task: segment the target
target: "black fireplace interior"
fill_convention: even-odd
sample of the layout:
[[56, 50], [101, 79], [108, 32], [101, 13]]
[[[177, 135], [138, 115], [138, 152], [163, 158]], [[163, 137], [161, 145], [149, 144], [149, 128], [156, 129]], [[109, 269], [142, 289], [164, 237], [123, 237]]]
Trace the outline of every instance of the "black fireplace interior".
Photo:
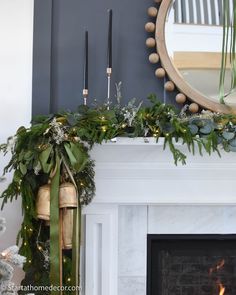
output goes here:
[[236, 235], [208, 235], [148, 235], [147, 242], [147, 295], [236, 295]]

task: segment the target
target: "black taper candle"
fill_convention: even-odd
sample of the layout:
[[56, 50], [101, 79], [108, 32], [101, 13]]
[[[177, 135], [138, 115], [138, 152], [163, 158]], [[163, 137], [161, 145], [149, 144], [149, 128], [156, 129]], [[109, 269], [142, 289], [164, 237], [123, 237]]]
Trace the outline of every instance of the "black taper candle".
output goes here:
[[88, 31], [85, 31], [85, 51], [84, 55], [85, 53], [84, 60], [84, 89], [88, 89]]
[[107, 68], [112, 68], [112, 20], [113, 14], [112, 9], [110, 9], [108, 10], [109, 14], [109, 20], [108, 37], [108, 50], [107, 55], [108, 61]]

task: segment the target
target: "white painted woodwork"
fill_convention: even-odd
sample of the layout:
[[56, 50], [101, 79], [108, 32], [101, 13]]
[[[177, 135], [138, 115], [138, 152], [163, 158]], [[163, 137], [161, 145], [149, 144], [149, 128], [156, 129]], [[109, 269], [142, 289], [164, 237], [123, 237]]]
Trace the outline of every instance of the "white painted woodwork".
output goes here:
[[[154, 138], [138, 138], [134, 139], [126, 138], [117, 138], [116, 140], [98, 145], [93, 148], [91, 155], [96, 161], [96, 185], [97, 189], [96, 196], [92, 203], [82, 211], [85, 218], [85, 289], [83, 295], [116, 295], [137, 294], [145, 294], [145, 244], [137, 237], [138, 249], [135, 250], [135, 240], [131, 240], [129, 245], [127, 244], [129, 239], [128, 233], [124, 233], [125, 228], [124, 221], [118, 219], [118, 209], [125, 213], [121, 215], [134, 225], [127, 225], [127, 230], [132, 232], [131, 239], [136, 236], [132, 229], [137, 223], [139, 230], [139, 235], [145, 239], [145, 231], [151, 233], [169, 233], [167, 229], [174, 233], [186, 232], [190, 233], [203, 232], [234, 232], [235, 224], [228, 222], [234, 214], [236, 202], [234, 181], [236, 173], [236, 153], [226, 153], [222, 151], [222, 155], [220, 159], [217, 154], [200, 156], [196, 153], [196, 157], [189, 154], [187, 147], [177, 142], [177, 147], [187, 154], [187, 165], [174, 166], [172, 155], [169, 150], [163, 151], [163, 138], [157, 144]], [[123, 257], [119, 264], [123, 270], [118, 274], [118, 248], [119, 240], [122, 247], [128, 247], [119, 253]], [[132, 275], [132, 265], [125, 265], [126, 261], [133, 261], [134, 272]], [[196, 221], [197, 215], [201, 216], [202, 220]], [[136, 219], [138, 213], [143, 222]], [[181, 227], [188, 221], [188, 227]], [[124, 235], [121, 241], [118, 233]], [[124, 225], [119, 230], [118, 223]], [[126, 255], [131, 255], [129, 259], [125, 259]], [[136, 252], [142, 254], [137, 254], [137, 262], [135, 258]], [[193, 220], [188, 219], [193, 215]]]

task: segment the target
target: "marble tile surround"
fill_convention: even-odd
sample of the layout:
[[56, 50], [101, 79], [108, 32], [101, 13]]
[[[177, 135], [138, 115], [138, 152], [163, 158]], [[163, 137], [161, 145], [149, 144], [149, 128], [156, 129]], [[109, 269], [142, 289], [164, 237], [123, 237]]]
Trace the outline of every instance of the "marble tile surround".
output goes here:
[[202, 234], [206, 233], [217, 234], [223, 234], [236, 233], [236, 206], [226, 206], [188, 205], [184, 206], [164, 205], [155, 206], [129, 205], [119, 206], [119, 236], [118, 279], [118, 295], [146, 295], [146, 236], [148, 233], [153, 234]]

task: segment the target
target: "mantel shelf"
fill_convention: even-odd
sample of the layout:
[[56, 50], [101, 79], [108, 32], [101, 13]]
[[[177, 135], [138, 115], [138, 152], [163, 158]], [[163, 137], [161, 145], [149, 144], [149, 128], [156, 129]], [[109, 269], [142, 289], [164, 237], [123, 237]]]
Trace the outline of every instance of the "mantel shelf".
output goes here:
[[[170, 166], [175, 166], [172, 153], [171, 153], [167, 143], [166, 149], [164, 149], [164, 138], [159, 138], [158, 141], [153, 137], [139, 137], [135, 138], [121, 137], [117, 137], [110, 141], [103, 142], [102, 144], [96, 144], [91, 152], [92, 158], [94, 158], [98, 164], [102, 162], [107, 163], [116, 163], [120, 162], [124, 163], [144, 163], [144, 162], [153, 164], [157, 163], [160, 164], [165, 163]], [[220, 151], [221, 157], [215, 152], [210, 155], [203, 150], [203, 156], [200, 155], [196, 144], [194, 156], [188, 149], [187, 145], [180, 141], [173, 144], [187, 156], [186, 161], [188, 165], [201, 164], [205, 165], [212, 164], [221, 166], [225, 164], [231, 166], [236, 164], [236, 153], [232, 152], [228, 153], [221, 149]], [[177, 166], [183, 166], [180, 162]]]
[[[126, 145], [130, 146], [134, 146], [147, 145], [145, 146], [152, 145], [158, 145], [163, 146], [164, 144], [164, 137], [159, 138], [157, 142], [157, 138], [153, 137], [138, 137], [134, 138], [126, 137], [118, 137], [109, 141], [103, 142], [103, 145], [122, 145], [126, 146]], [[181, 145], [181, 143], [177, 143], [175, 144]]]
[[96, 145], [91, 152], [91, 156], [96, 161], [95, 176], [97, 191], [94, 203], [110, 203], [163, 204], [167, 203], [182, 204], [236, 204], [236, 195], [234, 186], [236, 174], [236, 153], [227, 153], [221, 150], [221, 158], [216, 152], [209, 156], [205, 151], [203, 156], [200, 156], [196, 148], [196, 155], [192, 155], [188, 150], [187, 146], [178, 142], [178, 147], [187, 157], [185, 166], [179, 163], [177, 167], [174, 163], [173, 156], [168, 147], [163, 151], [164, 138], [160, 138], [157, 144], [155, 138], [148, 138], [148, 142], [143, 138], [117, 138], [115, 142], [107, 142], [100, 145]]

